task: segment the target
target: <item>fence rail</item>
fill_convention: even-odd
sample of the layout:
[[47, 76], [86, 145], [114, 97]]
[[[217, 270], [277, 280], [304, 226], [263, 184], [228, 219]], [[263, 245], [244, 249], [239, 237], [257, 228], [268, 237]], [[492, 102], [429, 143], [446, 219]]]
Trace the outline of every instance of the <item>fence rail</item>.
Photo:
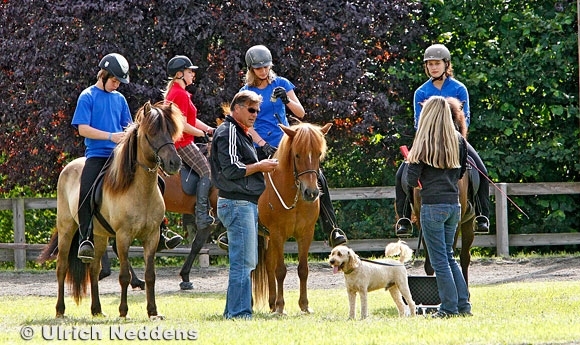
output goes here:
[[[551, 245], [580, 244], [580, 233], [568, 233], [509, 235], [508, 222], [508, 195], [539, 195], [580, 194], [580, 183], [574, 182], [562, 183], [498, 183], [496, 188], [490, 186], [490, 194], [495, 195], [496, 227], [496, 235], [477, 235], [473, 246], [482, 247], [495, 247], [498, 256], [509, 257], [509, 247]], [[25, 240], [25, 209], [56, 209], [56, 198], [13, 198], [11, 199], [0, 199], [0, 210], [12, 210], [13, 216], [14, 243], [0, 243], [0, 261], [15, 261], [15, 269], [23, 269], [27, 260], [33, 260], [39, 253], [43, 245], [35, 244], [27, 244]], [[394, 186], [385, 187], [367, 187], [330, 189], [331, 200], [388, 199], [394, 199], [395, 195]], [[382, 251], [387, 243], [395, 241], [397, 239], [376, 239], [366, 240], [349, 240], [349, 244], [355, 251]], [[330, 249], [323, 241], [314, 241], [311, 246], [311, 253], [329, 253]], [[157, 255], [165, 256], [187, 255], [189, 248], [179, 247], [171, 251], [163, 251]], [[214, 245], [208, 244], [203, 252], [212, 255], [225, 255], [225, 252]], [[297, 253], [296, 243], [287, 241], [285, 248], [287, 253]], [[131, 247], [130, 255], [137, 256], [142, 254], [142, 247]], [[412, 248], [417, 246], [417, 238], [410, 238], [406, 240]]]

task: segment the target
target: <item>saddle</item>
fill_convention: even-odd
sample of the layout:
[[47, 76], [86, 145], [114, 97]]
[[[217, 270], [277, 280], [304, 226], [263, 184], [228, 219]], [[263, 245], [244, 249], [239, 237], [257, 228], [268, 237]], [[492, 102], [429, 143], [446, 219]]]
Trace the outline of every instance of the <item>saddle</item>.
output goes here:
[[[469, 196], [470, 204], [474, 204], [473, 200], [479, 189], [480, 183], [480, 176], [478, 170], [473, 168], [476, 165], [472, 158], [468, 156], [467, 159], [467, 166], [465, 174], [468, 174], [469, 180], [470, 181], [468, 194]], [[404, 165], [403, 170], [403, 174], [401, 180], [401, 185], [404, 191], [406, 196], [409, 200], [413, 200], [413, 192], [412, 188], [407, 184], [408, 163], [403, 163]]]
[[[101, 171], [97, 177], [89, 194], [88, 197], [90, 201], [91, 209], [92, 216], [97, 218], [101, 225], [112, 235], [116, 234], [114, 230], [102, 215], [100, 212], [100, 206], [102, 205], [103, 197], [103, 186], [104, 178], [105, 174], [109, 167], [112, 160], [109, 160], [103, 167]], [[158, 175], [158, 185], [162, 194], [164, 193], [165, 187], [165, 181]]]

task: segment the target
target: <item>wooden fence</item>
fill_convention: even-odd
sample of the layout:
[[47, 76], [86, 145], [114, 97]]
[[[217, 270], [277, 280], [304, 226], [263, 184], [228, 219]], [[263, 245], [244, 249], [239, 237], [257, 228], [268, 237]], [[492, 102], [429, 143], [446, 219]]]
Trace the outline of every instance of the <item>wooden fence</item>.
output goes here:
[[[507, 196], [573, 194], [580, 194], [580, 183], [572, 182], [568, 183], [498, 183], [496, 188], [490, 186], [490, 194], [495, 195], [496, 235], [477, 235], [473, 246], [480, 247], [495, 247], [497, 255], [503, 257], [509, 257], [509, 247], [580, 244], [580, 233], [524, 234], [510, 235], [508, 227], [508, 201]], [[56, 209], [56, 198], [14, 198], [12, 199], [0, 199], [0, 210], [12, 210], [13, 216], [14, 243], [0, 243], [0, 261], [14, 261], [16, 270], [25, 268], [26, 260], [34, 260], [44, 245], [40, 244], [27, 244], [25, 240], [25, 209]], [[331, 200], [388, 199], [394, 199], [395, 195], [394, 186], [386, 187], [369, 187], [330, 189]], [[390, 237], [390, 239], [349, 240], [349, 246], [356, 251], [383, 251], [386, 244], [398, 240]], [[310, 253], [327, 253], [331, 250], [323, 241], [316, 241], [312, 243]], [[190, 248], [179, 247], [171, 251], [164, 251], [157, 254], [164, 256], [187, 255]], [[225, 255], [226, 253], [213, 244], [207, 244], [203, 255]], [[297, 248], [295, 242], [286, 242], [286, 253], [297, 253]], [[142, 254], [142, 247], [131, 247], [130, 256], [137, 256]], [[417, 238], [408, 238], [407, 243], [412, 247], [417, 248]]]

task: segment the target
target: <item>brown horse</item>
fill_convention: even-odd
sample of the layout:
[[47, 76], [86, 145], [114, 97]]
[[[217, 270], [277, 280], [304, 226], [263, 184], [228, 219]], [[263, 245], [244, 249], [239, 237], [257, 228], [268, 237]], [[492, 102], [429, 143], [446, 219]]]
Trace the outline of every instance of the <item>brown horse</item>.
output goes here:
[[115, 237], [120, 263], [119, 280], [121, 287], [120, 317], [125, 318], [128, 312], [127, 291], [131, 276], [129, 270], [128, 253], [131, 242], [135, 239], [141, 240], [144, 252], [147, 312], [150, 319], [163, 319], [158, 313], [155, 301], [155, 282], [154, 259], [159, 239], [159, 226], [164, 216], [165, 208], [162, 195], [157, 183], [157, 172], [160, 167], [169, 174], [175, 174], [182, 163], [174, 145], [174, 140], [181, 136], [183, 124], [178, 108], [172, 105], [159, 103], [154, 106], [147, 103], [137, 111], [134, 123], [127, 128], [123, 141], [115, 148], [111, 164], [103, 178], [102, 196], [97, 209], [103, 220], [94, 220], [94, 239], [95, 259], [89, 264], [83, 264], [77, 257], [79, 243], [77, 210], [79, 198], [80, 177], [86, 158], [77, 158], [66, 166], [60, 174], [57, 187], [57, 211], [56, 230], [40, 258], [41, 262], [50, 259], [52, 254], [58, 251], [57, 268], [58, 293], [56, 308], [56, 318], [64, 317], [65, 310], [64, 295], [65, 277], [72, 286], [72, 294], [77, 305], [86, 294], [87, 286], [90, 278], [91, 294], [91, 312], [93, 316], [102, 315], [101, 303], [99, 298], [98, 279], [101, 268], [101, 258], [106, 249], [109, 237]]
[[314, 232], [315, 224], [319, 215], [319, 195], [318, 178], [320, 163], [326, 153], [326, 141], [324, 137], [332, 125], [329, 123], [322, 127], [306, 123], [302, 123], [289, 127], [280, 125], [285, 134], [273, 158], [279, 159], [279, 166], [274, 172], [265, 175], [266, 187], [258, 202], [259, 223], [269, 230], [269, 235], [259, 241], [258, 256], [258, 264], [253, 273], [254, 304], [259, 308], [265, 305], [266, 288], [268, 292], [268, 304], [271, 311], [280, 314], [284, 314], [284, 306], [283, 285], [287, 270], [284, 260], [284, 244], [291, 236], [296, 240], [298, 247], [298, 274], [300, 281], [299, 308], [306, 313], [311, 313], [308, 303], [307, 292], [308, 264], [307, 259]]
[[[195, 215], [196, 196], [187, 194], [183, 191], [180, 174], [171, 175], [167, 176], [162, 174], [165, 184], [165, 190], [163, 196], [167, 212], [172, 212]], [[193, 289], [193, 285], [190, 281], [189, 276], [194, 259], [208, 240], [212, 233], [213, 228], [206, 228], [204, 229], [197, 229], [194, 240], [191, 245], [191, 249], [181, 269], [180, 274], [182, 281], [179, 286], [183, 290], [189, 290]], [[218, 195], [218, 190], [212, 186], [209, 198], [211, 206], [214, 210], [218, 209], [216, 207]]]

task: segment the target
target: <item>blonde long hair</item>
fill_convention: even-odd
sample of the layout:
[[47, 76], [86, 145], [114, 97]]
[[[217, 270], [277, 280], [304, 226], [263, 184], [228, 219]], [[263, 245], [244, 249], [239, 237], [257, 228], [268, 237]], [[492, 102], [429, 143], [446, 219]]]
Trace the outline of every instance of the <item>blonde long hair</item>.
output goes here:
[[[258, 78], [253, 69], [254, 68], [248, 68], [248, 70], [245, 76], [245, 83], [249, 86], [255, 87], [259, 87], [262, 81]], [[270, 68], [268, 76], [268, 84], [270, 84], [275, 80], [277, 76], [273, 69], [272, 70], [273, 64]]]
[[431, 96], [424, 104], [421, 112], [417, 131], [408, 157], [409, 163], [417, 163], [422, 162], [436, 168], [445, 169], [460, 168], [459, 142], [457, 133], [453, 121], [450, 106], [444, 97], [438, 96]]

